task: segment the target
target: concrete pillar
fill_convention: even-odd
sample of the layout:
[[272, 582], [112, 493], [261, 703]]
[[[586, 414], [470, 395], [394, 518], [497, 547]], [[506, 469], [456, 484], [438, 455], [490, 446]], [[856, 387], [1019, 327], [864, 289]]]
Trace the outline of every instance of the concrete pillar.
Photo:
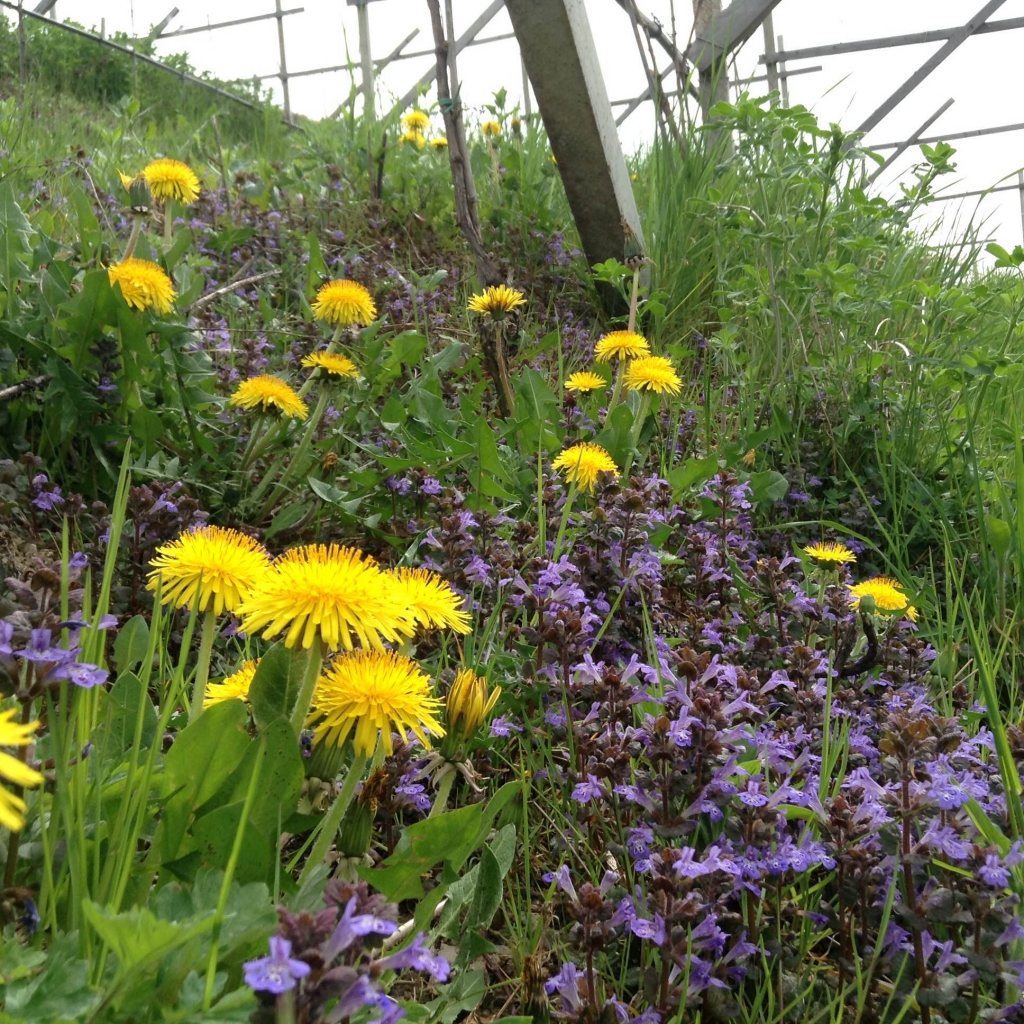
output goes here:
[[591, 265], [612, 257], [623, 260], [624, 234], [621, 222], [625, 220], [642, 241], [638, 213], [583, 0], [506, 0], [506, 6], [519, 43], [525, 65], [553, 151], [586, 256]]

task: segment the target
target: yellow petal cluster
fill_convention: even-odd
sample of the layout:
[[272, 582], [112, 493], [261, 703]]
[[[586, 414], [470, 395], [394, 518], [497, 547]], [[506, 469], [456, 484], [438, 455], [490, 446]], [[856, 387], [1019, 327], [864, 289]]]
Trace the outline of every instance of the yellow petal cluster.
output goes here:
[[[14, 720], [17, 710], [13, 708], [0, 713], [0, 747], [24, 747], [32, 741], [39, 722], [21, 723]], [[22, 760], [0, 749], [0, 778], [17, 786], [31, 788], [38, 786], [43, 780], [43, 776], [37, 771], [27, 766]], [[20, 831], [24, 824], [26, 805], [22, 798], [0, 786], [0, 825], [14, 832]]]
[[387, 572], [400, 588], [403, 598], [407, 603], [417, 624], [425, 628], [449, 628], [461, 634], [470, 633], [471, 616], [463, 608], [463, 600], [441, 576], [427, 569], [401, 567]]
[[206, 689], [203, 705], [204, 709], [221, 702], [232, 699], [240, 699], [247, 703], [249, 690], [251, 686], [259, 663], [258, 659], [246, 661], [234, 674], [224, 678], [220, 683], [209, 684]]
[[327, 352], [317, 352], [303, 358], [301, 365], [308, 368], [320, 368], [332, 375], [346, 377], [359, 377], [359, 372], [354, 362], [346, 356], [337, 353]]
[[448, 141], [446, 137], [440, 136], [441, 137], [436, 137], [430, 140], [430, 147], [435, 150], [444, 149], [448, 147]]
[[553, 469], [564, 469], [566, 478], [571, 483], [575, 483], [580, 490], [586, 492], [593, 492], [599, 474], [603, 472], [618, 473], [618, 468], [608, 451], [601, 446], [590, 442], [582, 442], [563, 451], [553, 462]]
[[628, 364], [623, 380], [624, 387], [631, 390], [645, 390], [662, 393], [678, 394], [682, 388], [682, 382], [669, 359], [658, 356], [644, 356], [633, 360]]
[[581, 371], [572, 374], [565, 380], [565, 387], [567, 391], [584, 392], [607, 388], [608, 382], [601, 375], [588, 371]]
[[412, 144], [419, 150], [423, 149], [426, 143], [426, 137], [422, 132], [411, 130], [402, 132], [399, 137], [399, 141], [400, 145]]
[[176, 293], [171, 279], [159, 265], [151, 261], [130, 257], [108, 268], [108, 276], [111, 286], [119, 285], [123, 297], [130, 307], [143, 311], [150, 309], [165, 315], [170, 312]]
[[496, 120], [489, 120], [481, 123], [481, 131], [484, 136], [490, 138], [498, 138], [501, 134], [501, 124]]
[[235, 612], [268, 570], [270, 563], [269, 555], [258, 541], [238, 531], [217, 526], [204, 526], [183, 534], [157, 549], [148, 578], [147, 589], [155, 592], [159, 581], [162, 603], [181, 608], [192, 608], [199, 593], [199, 611], [205, 611], [211, 607], [216, 615]]
[[336, 325], [369, 324], [376, 318], [377, 312], [375, 304], [368, 290], [360, 283], [348, 280], [340, 279], [327, 282], [319, 290], [312, 306], [315, 318]]
[[478, 676], [475, 672], [469, 669], [459, 671], [448, 692], [446, 702], [446, 724], [448, 736], [460, 745], [469, 741], [481, 724], [485, 722], [501, 694], [501, 687], [495, 687], [490, 693], [486, 678]]
[[613, 359], [621, 359], [626, 358], [633, 359], [649, 354], [649, 343], [642, 335], [628, 331], [615, 331], [607, 334], [598, 341], [595, 347], [595, 357], [598, 362], [609, 362]]
[[423, 133], [430, 125], [430, 118], [423, 110], [415, 109], [402, 116], [402, 122], [403, 126], [410, 131]]
[[436, 717], [442, 703], [431, 694], [429, 679], [411, 659], [391, 651], [363, 651], [334, 659], [318, 680], [307, 724], [314, 727], [314, 742], [339, 747], [352, 735], [355, 753], [368, 757], [374, 753], [379, 735], [388, 756], [393, 753], [392, 733], [397, 730], [404, 738], [409, 730], [429, 749], [430, 735], [441, 737], [445, 731]]
[[916, 621], [918, 611], [911, 605], [901, 583], [888, 577], [874, 577], [864, 582], [848, 587], [854, 608], [859, 608], [863, 597], [872, 597], [876, 608], [889, 612], [904, 612], [911, 621]]
[[266, 412], [276, 409], [285, 417], [303, 420], [308, 418], [309, 410], [307, 405], [293, 388], [285, 381], [273, 375], [260, 375], [242, 382], [228, 400], [229, 405], [249, 410], [256, 409]]
[[821, 542], [807, 546], [804, 550], [805, 554], [819, 562], [831, 565], [835, 565], [856, 562], [856, 556], [850, 548], [843, 544], [836, 542]]
[[357, 639], [360, 646], [383, 650], [383, 639], [396, 643], [415, 631], [415, 616], [394, 579], [358, 550], [337, 545], [313, 544], [291, 549], [275, 561], [240, 608], [241, 630], [247, 633], [261, 632], [264, 638], [271, 639], [283, 633], [285, 646], [309, 648], [319, 639], [331, 650], [353, 650]]
[[177, 160], [160, 158], [151, 162], [142, 172], [146, 178], [154, 198], [161, 201], [173, 200], [184, 205], [190, 205], [198, 198], [200, 187], [199, 179], [187, 164]]
[[474, 294], [470, 299], [467, 307], [470, 311], [490, 316], [493, 320], [502, 320], [510, 312], [519, 306], [524, 305], [526, 301], [522, 292], [505, 285], [487, 287], [481, 294]]

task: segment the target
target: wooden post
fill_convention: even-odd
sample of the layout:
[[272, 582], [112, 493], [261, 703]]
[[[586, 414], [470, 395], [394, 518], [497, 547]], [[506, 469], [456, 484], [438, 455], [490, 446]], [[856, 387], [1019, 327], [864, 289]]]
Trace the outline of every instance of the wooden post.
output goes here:
[[24, 0], [19, 0], [18, 13], [18, 42], [19, 64], [19, 73], [20, 83], [23, 89], [27, 86], [27, 53], [26, 32], [24, 22], [24, 12], [23, 8]]
[[[717, 102], [730, 102], [730, 98], [726, 52], [717, 60], [712, 61], [707, 67], [699, 67], [699, 78], [700, 105], [704, 124], [709, 125], [712, 121], [710, 110]], [[693, 0], [694, 22], [693, 33], [698, 38], [709, 34], [713, 35], [712, 23], [722, 12], [722, 0]], [[731, 154], [731, 136], [726, 132], [716, 130], [708, 133], [708, 151], [726, 157]]]
[[[772, 14], [770, 10], [762, 23], [764, 46], [767, 55], [775, 51], [775, 39]], [[779, 91], [778, 63], [773, 60], [766, 60], [766, 70], [769, 88], [769, 92], [773, 94]], [[778, 98], [773, 97], [772, 102], [773, 106], [778, 104]]]
[[292, 123], [286, 54], [283, 15], [281, 0], [275, 0], [279, 49], [280, 68], [279, 73], [283, 96], [284, 118], [287, 124]]
[[364, 121], [370, 196], [375, 200], [380, 198], [376, 185], [374, 161], [375, 90], [368, 8], [368, 0], [357, 0], [358, 35], [364, 106]]
[[105, 17], [101, 17], [100, 36], [101, 39], [106, 39], [106, 34]]
[[1024, 232], [1024, 171], [1018, 170], [1017, 174], [1019, 197], [1022, 225], [1022, 232]]
[[521, 57], [522, 84], [523, 88], [523, 107], [525, 119], [528, 127], [532, 112], [532, 108], [530, 92], [530, 83], [528, 74], [525, 63]]
[[595, 264], [611, 258], [623, 260], [625, 238], [622, 223], [624, 219], [642, 241], [638, 213], [583, 0], [506, 0], [506, 7], [522, 51], [540, 115], [544, 122], [588, 263]]
[[[789, 100], [788, 77], [786, 71], [786, 64], [785, 60], [780, 60], [778, 66], [778, 73], [780, 81], [782, 105], [787, 109], [789, 106]], [[784, 52], [784, 39], [780, 33], [777, 40], [777, 52]]]

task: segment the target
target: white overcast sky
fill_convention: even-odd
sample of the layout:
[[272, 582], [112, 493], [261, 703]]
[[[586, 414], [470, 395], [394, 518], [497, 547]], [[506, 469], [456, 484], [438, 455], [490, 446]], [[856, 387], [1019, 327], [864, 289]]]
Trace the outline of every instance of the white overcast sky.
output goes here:
[[[1024, 121], [1019, 73], [1024, 29], [971, 37], [869, 135], [868, 142], [899, 141], [912, 133], [948, 99], [956, 101], [927, 132], [928, 136]], [[860, 0], [853, 4], [831, 0], [781, 0], [774, 12], [774, 27], [789, 49], [963, 25], [982, 5], [982, 0]], [[849, 130], [856, 127], [942, 44], [931, 43], [800, 61], [792, 67], [823, 65], [822, 71], [789, 79], [791, 102], [810, 106], [823, 122], [837, 121]], [[96, 28], [105, 17], [107, 30], [143, 34], [174, 6], [181, 8], [168, 30], [194, 26], [274, 11], [274, 0], [57, 0], [57, 15]], [[288, 68], [290, 72], [359, 60], [356, 10], [343, 0], [282, 0], [283, 9], [303, 7], [305, 12], [284, 19]], [[280, 69], [276, 21], [270, 21], [169, 39], [159, 45], [162, 53], [186, 50], [195, 66], [224, 78], [271, 74]], [[627, 15], [614, 0], [585, 0], [610, 99], [626, 98], [641, 92], [646, 84]], [[949, 193], [1016, 183], [1016, 171], [1024, 165], [1023, 131], [954, 142], [958, 171]], [[466, 50], [458, 59], [463, 99], [472, 106], [487, 102], [497, 89], [507, 87], [510, 106], [521, 99], [522, 83], [517, 43], [510, 39]], [[380, 0], [369, 6], [373, 57], [389, 54], [416, 27], [420, 32], [406, 50], [425, 50], [432, 42], [425, 0]], [[983, 234], [1011, 247], [1022, 240], [1021, 207], [1017, 191], [987, 196], [975, 215], [975, 201], [942, 203], [947, 227], [959, 216], [988, 217]], [[349, 93], [348, 75], [336, 73], [296, 79], [290, 85], [293, 110], [314, 117], [329, 115]], [[378, 104], [405, 92], [432, 63], [432, 56], [393, 63], [380, 78]], [[691, 0], [639, 0], [640, 9], [670, 27], [674, 5], [677, 35], [685, 45], [693, 22]], [[648, 103], [623, 124], [621, 139], [628, 153], [651, 136], [653, 111]], [[754, 73], [764, 43], [759, 29], [737, 57], [738, 71], [745, 76]], [[456, 33], [460, 33], [487, 5], [487, 0], [455, 0]], [[886, 194], [894, 193], [893, 181], [920, 157], [916, 147], [903, 156], [876, 185]], [[990, 21], [1024, 16], [1024, 0], [1007, 0]], [[482, 38], [512, 31], [504, 10], [481, 32]], [[766, 85], [753, 85], [752, 92], [766, 91]]]

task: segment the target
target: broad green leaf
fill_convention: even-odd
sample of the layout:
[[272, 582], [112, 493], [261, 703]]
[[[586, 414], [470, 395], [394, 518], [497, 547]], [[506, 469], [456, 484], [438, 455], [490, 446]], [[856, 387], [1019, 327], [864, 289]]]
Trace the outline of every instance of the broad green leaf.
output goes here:
[[289, 716], [294, 705], [308, 661], [308, 654], [287, 648], [281, 643], [275, 643], [260, 659], [248, 696], [255, 720], [260, 729], [265, 729], [276, 719]]
[[119, 762], [134, 744], [137, 725], [141, 714], [142, 721], [140, 754], [152, 744], [157, 729], [157, 714], [148, 694], [137, 676], [131, 672], [122, 672], [109, 692], [102, 699], [100, 714], [100, 723], [93, 735], [93, 744], [102, 762]]
[[97, 259], [101, 250], [103, 238], [99, 223], [93, 210], [92, 202], [81, 188], [76, 187], [72, 190], [71, 199], [75, 214], [77, 224], [82, 263], [90, 263]]
[[237, 768], [250, 743], [245, 727], [247, 712], [241, 701], [225, 701], [212, 706], [180, 732], [165, 759], [165, 774], [172, 790], [182, 787], [189, 796], [193, 807], [201, 806], [214, 795]]
[[117, 672], [136, 671], [141, 664], [147, 653], [149, 641], [149, 629], [146, 617], [137, 614], [121, 628], [114, 643], [114, 662]]
[[16, 200], [12, 185], [9, 180], [0, 184], [0, 287], [13, 291], [17, 281], [27, 278], [31, 273], [23, 258], [29, 254], [32, 228]]

